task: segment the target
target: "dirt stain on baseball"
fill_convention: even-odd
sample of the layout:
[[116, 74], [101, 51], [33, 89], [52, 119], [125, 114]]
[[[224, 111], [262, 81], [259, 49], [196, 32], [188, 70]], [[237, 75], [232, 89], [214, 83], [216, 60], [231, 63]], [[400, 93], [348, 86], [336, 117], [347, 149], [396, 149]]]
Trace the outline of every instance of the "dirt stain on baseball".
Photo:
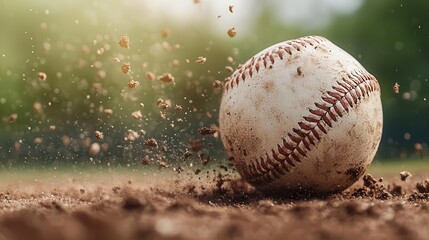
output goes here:
[[268, 93], [272, 92], [275, 86], [275, 82], [272, 80], [267, 80], [269, 81], [265, 81], [263, 87], [267, 93]]
[[301, 66], [297, 68], [297, 73], [299, 76], [303, 75], [303, 70]]

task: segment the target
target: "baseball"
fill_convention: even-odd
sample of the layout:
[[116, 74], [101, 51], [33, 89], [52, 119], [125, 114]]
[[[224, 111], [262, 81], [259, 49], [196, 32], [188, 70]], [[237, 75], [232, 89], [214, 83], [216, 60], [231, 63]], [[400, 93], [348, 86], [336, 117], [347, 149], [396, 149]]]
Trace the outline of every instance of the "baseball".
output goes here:
[[383, 121], [379, 82], [357, 60], [325, 38], [318, 36], [309, 36], [280, 43], [267, 48], [254, 56], [232, 74], [225, 83], [219, 116], [221, 137], [229, 159], [242, 177], [261, 191], [278, 193], [293, 191], [303, 191], [317, 193], [333, 193], [341, 191], [350, 186], [362, 176], [375, 156], [381, 138]]

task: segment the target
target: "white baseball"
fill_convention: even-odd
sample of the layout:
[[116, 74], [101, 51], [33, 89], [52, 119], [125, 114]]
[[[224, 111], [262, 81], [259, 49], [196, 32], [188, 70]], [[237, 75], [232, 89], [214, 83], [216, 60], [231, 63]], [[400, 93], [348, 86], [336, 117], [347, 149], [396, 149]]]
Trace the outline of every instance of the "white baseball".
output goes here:
[[262, 191], [308, 191], [318, 193], [330, 193], [342, 191], [358, 180], [373, 160], [381, 138], [383, 122], [379, 83], [374, 76], [367, 72], [357, 60], [325, 38], [317, 36], [308, 36], [274, 45], [260, 52], [235, 71], [226, 81], [220, 108], [220, 127], [221, 137], [228, 156], [244, 179]]

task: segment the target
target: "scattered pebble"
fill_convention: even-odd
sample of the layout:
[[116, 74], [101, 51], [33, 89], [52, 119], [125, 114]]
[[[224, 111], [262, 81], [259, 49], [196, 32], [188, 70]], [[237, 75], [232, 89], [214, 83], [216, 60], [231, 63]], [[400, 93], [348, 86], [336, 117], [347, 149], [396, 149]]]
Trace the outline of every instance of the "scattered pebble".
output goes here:
[[166, 152], [168, 151], [168, 149], [167, 145], [163, 145], [161, 148], [161, 151]]
[[228, 36], [232, 38], [236, 36], [237, 32], [236, 32], [235, 28], [230, 28], [227, 32]]
[[421, 152], [423, 149], [423, 145], [420, 143], [415, 143], [414, 148], [416, 152]]
[[97, 48], [97, 53], [98, 55], [102, 55], [105, 51], [105, 49], [103, 48], [99, 48], [98, 50]]
[[158, 77], [158, 81], [159, 80], [165, 83], [169, 83], [173, 82], [174, 84], [174, 78], [170, 73], [167, 73], [163, 74], [164, 75]]
[[126, 34], [125, 36], [121, 36], [118, 42], [119, 46], [123, 48], [127, 48], [131, 47], [128, 45], [130, 45], [129, 38]]
[[149, 71], [150, 72], [146, 72], [146, 76], [148, 80], [152, 81], [156, 79], [156, 77], [154, 73]]
[[137, 87], [139, 84], [139, 82], [132, 79], [131, 78], [128, 82], [128, 87], [132, 89], [133, 88]]
[[191, 152], [187, 150], [184, 152], [184, 158], [186, 159], [193, 155], [192, 152]]
[[166, 116], [164, 112], [160, 111], [160, 118], [164, 120], [166, 119]]
[[404, 100], [410, 100], [411, 98], [411, 93], [409, 92], [403, 92], [402, 97]]
[[94, 156], [93, 157], [98, 155], [100, 152], [101, 148], [99, 144], [97, 143], [92, 143], [89, 148], [89, 152], [90, 156]]
[[139, 133], [130, 129], [128, 129], [125, 135], [125, 140], [130, 141], [134, 141], [139, 138]]
[[378, 194], [379, 195], [375, 197], [378, 199], [383, 200], [387, 200], [391, 198], [392, 198], [392, 194], [387, 191], [384, 189]]
[[146, 130], [145, 132], [143, 129], [139, 130], [138, 132], [141, 138], [142, 137], [143, 138], [146, 134]]
[[130, 64], [123, 64], [121, 67], [121, 71], [126, 74], [130, 71]]
[[39, 72], [38, 75], [39, 80], [42, 81], [46, 81], [47, 77], [47, 74], [43, 72]]
[[113, 115], [113, 110], [111, 109], [105, 109], [104, 108], [103, 113], [111, 115], [112, 113]]
[[425, 179], [427, 180], [419, 182], [416, 185], [416, 190], [417, 188], [418, 192], [423, 193], [429, 193], [429, 179]]
[[410, 172], [406, 171], [402, 171], [398, 174], [400, 174], [400, 177], [402, 181], [406, 181], [407, 178], [412, 177], [412, 174]]
[[133, 113], [131, 114], [133, 118], [138, 119], [136, 120], [140, 120], [144, 117], [143, 116], [140, 110], [136, 110], [138, 111], [131, 112]]
[[363, 178], [364, 186], [366, 187], [370, 187], [368, 188], [374, 187], [377, 181], [369, 174], [368, 174], [364, 176]]
[[203, 143], [203, 139], [190, 139], [188, 142], [188, 146], [192, 151], [197, 152], [202, 149]]
[[150, 139], [145, 141], [144, 144], [151, 147], [156, 148], [158, 148], [158, 144], [156, 140], [153, 138]]
[[35, 102], [33, 105], [33, 109], [36, 113], [41, 114], [43, 111], [42, 104], [39, 102]]
[[223, 85], [221, 81], [219, 80], [215, 80], [213, 83], [213, 87], [218, 89], [222, 88]]
[[394, 93], [398, 94], [400, 89], [399, 90], [400, 85], [396, 82], [393, 87], [393, 89]]
[[12, 115], [11, 113], [8, 117], [8, 121], [11, 123], [17, 122], [16, 121], [18, 117], [18, 114], [14, 113]]
[[175, 59], [172, 61], [172, 66], [174, 67], [178, 67], [180, 64], [179, 60]]
[[171, 107], [172, 105], [171, 100], [167, 99], [168, 100], [163, 100], [162, 98], [158, 98], [157, 102], [157, 106], [162, 109], [172, 108]]
[[203, 127], [198, 130], [201, 135], [212, 135], [218, 132], [217, 131], [217, 130], [210, 127]]
[[198, 58], [195, 62], [195, 63], [200, 64], [204, 64], [206, 62], [206, 58], [201, 56], [199, 57]]
[[142, 164], [145, 165], [150, 165], [152, 163], [153, 159], [152, 159], [148, 156], [147, 155], [145, 156], [144, 157], [141, 161]]
[[180, 111], [184, 108], [180, 105], [176, 104], [175, 107], [175, 109], [178, 111]]
[[43, 141], [43, 139], [39, 137], [37, 137], [34, 139], [34, 143], [38, 145], [42, 143]]
[[105, 137], [104, 136], [103, 132], [99, 131], [95, 131], [95, 137], [100, 140], [101, 140]]
[[160, 156], [157, 161], [158, 167], [159, 169], [164, 168], [168, 168], [168, 165], [163, 157]]
[[392, 195], [396, 196], [400, 196], [404, 194], [404, 192], [402, 186], [398, 185], [397, 185], [393, 183], [391, 187], [390, 193], [391, 191]]
[[229, 5], [228, 8], [229, 12], [232, 13], [233, 13], [233, 10], [234, 6], [233, 5]]
[[205, 166], [206, 165], [210, 162], [210, 157], [208, 156], [204, 153], [200, 153], [199, 155], [201, 163]]
[[163, 29], [161, 32], [161, 37], [164, 39], [168, 38], [171, 34], [171, 30], [169, 29]]
[[184, 169], [180, 166], [174, 168], [172, 169], [178, 173], [180, 173], [184, 171]]

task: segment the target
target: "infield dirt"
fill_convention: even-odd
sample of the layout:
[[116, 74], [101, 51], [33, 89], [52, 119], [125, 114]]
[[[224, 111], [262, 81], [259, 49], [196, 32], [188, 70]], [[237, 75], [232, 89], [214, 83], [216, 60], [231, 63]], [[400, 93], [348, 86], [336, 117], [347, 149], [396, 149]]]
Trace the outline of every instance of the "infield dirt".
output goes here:
[[0, 183], [0, 239], [253, 239], [429, 239], [429, 182], [427, 174], [419, 174], [402, 181], [399, 175], [381, 179], [368, 175], [343, 193], [320, 197], [293, 196], [277, 198], [263, 196], [247, 183], [224, 174], [220, 171], [208, 178], [203, 174], [196, 177], [182, 172], [176, 176], [127, 174], [123, 173], [99, 174], [86, 173], [73, 175], [61, 174], [51, 174], [49, 178], [30, 178], [28, 180], [8, 181]]

